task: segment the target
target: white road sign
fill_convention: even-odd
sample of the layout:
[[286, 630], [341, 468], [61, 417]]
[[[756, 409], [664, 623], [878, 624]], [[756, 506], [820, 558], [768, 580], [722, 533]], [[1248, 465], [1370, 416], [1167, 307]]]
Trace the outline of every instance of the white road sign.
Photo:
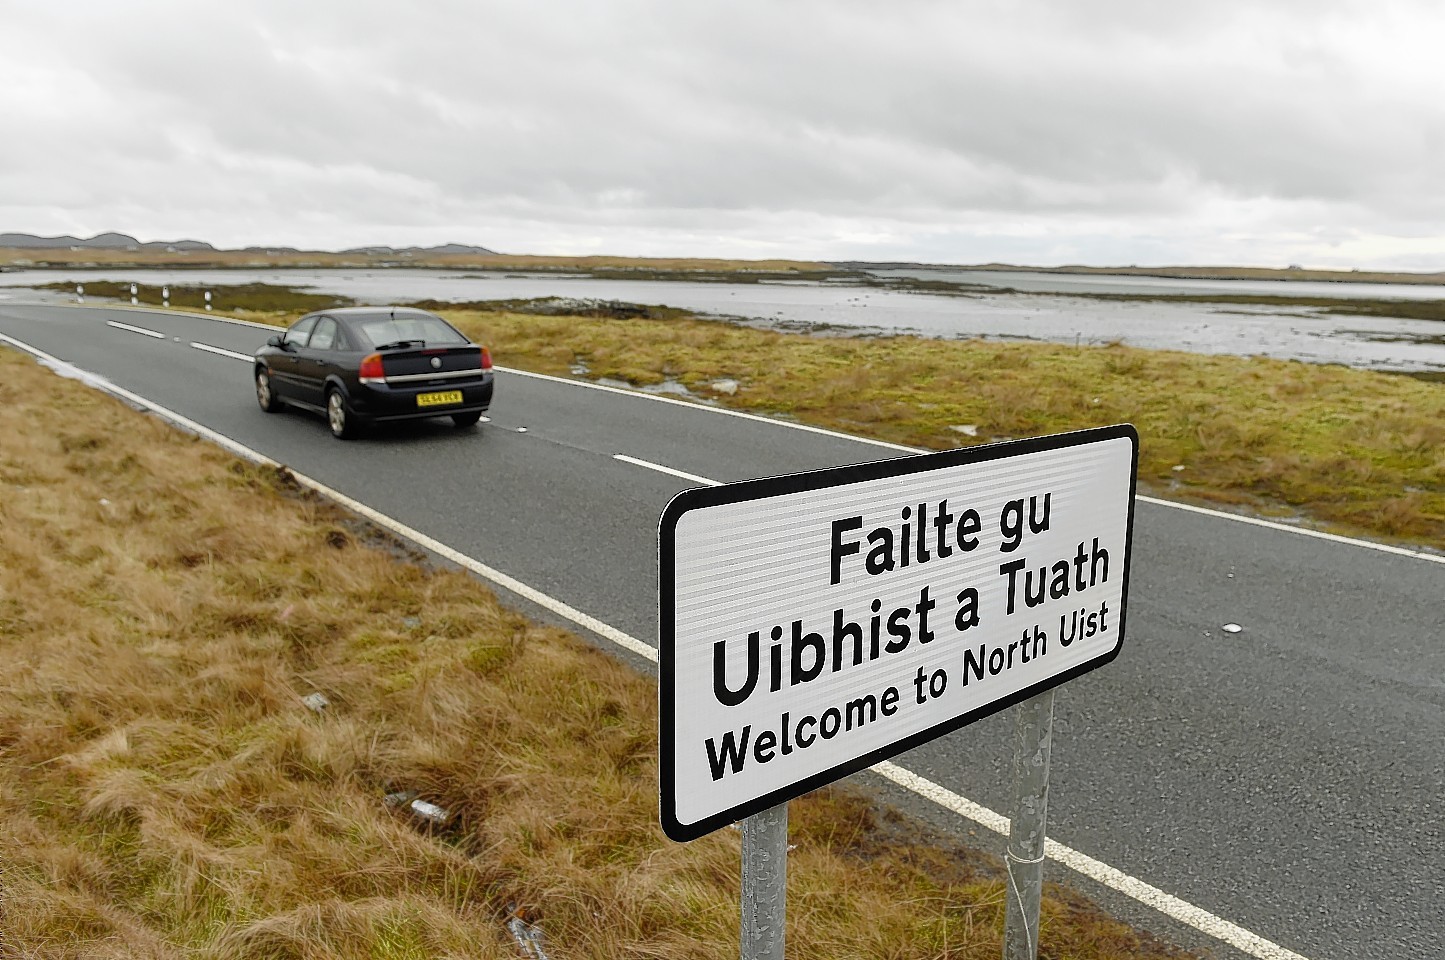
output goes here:
[[1138, 447], [1135, 428], [1125, 425], [685, 491], [668, 504], [660, 524], [660, 757], [662, 826], [674, 840], [689, 840], [852, 773], [1107, 663], [1118, 654], [1123, 637]]

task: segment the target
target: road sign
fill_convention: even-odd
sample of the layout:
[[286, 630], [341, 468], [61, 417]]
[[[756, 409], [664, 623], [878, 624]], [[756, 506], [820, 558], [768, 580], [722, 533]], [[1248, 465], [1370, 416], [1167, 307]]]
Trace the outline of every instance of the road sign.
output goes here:
[[800, 795], [1048, 689], [1112, 660], [1122, 644], [1137, 465], [1138, 433], [1124, 425], [685, 491], [668, 504], [660, 524], [660, 756], [663, 827], [674, 840], [689, 840]]

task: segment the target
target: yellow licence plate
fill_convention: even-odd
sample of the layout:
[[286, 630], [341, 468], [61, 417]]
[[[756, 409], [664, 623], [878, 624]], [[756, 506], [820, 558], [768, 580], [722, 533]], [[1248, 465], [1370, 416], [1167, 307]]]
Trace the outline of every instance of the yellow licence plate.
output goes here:
[[415, 401], [419, 407], [425, 407], [457, 404], [463, 401], [463, 393], [456, 390], [418, 394]]

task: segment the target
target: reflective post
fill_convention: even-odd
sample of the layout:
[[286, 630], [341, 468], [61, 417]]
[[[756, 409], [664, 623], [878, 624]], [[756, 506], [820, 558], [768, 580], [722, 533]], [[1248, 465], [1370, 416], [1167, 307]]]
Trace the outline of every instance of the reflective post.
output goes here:
[[1037, 960], [1039, 920], [1046, 829], [1054, 694], [1052, 689], [1017, 705], [1015, 718], [1013, 770], [1014, 798], [1006, 860], [1008, 886], [1003, 951], [1003, 960]]
[[740, 955], [743, 960], [784, 960], [784, 929], [786, 896], [787, 822], [787, 804], [783, 803], [742, 820], [741, 913]]
[[208, 290], [204, 292], [205, 310], [209, 311], [212, 310], [212, 292]]
[[137, 305], [137, 294], [138, 290], [136, 284], [132, 283], [130, 286], [130, 301], [131, 305]]
[[84, 303], [84, 289], [83, 284], [76, 284], [76, 299], [77, 303]]
[[165, 308], [169, 306], [169, 290], [168, 286], [163, 286], [162, 291], [162, 304]]

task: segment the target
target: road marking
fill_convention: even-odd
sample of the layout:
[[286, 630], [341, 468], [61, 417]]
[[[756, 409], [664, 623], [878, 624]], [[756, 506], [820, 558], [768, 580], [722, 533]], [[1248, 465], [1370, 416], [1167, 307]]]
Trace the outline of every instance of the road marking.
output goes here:
[[254, 356], [233, 351], [197, 342], [190, 342], [190, 346], [199, 350], [247, 362], [253, 362]]
[[1302, 536], [1343, 544], [1369, 548], [1378, 551], [1438, 563], [1445, 564], [1445, 556], [1392, 545], [1360, 540], [1336, 534], [1283, 524], [1276, 522], [1248, 516], [1223, 512], [1178, 502], [1138, 495], [1137, 499], [1144, 502], [1208, 516], [1226, 519], [1241, 523], [1289, 532]]
[[[495, 569], [481, 563], [339, 492], [303, 475], [290, 472], [298, 483], [362, 515], [381, 526], [568, 620], [654, 662], [657, 656], [654, 648], [618, 630]], [[182, 415], [16, 339], [0, 333], [0, 340], [29, 353], [62, 375], [72, 377], [125, 400], [136, 406], [154, 413], [206, 439], [243, 458], [263, 465], [281, 469], [284, 465], [247, 446]]]
[[[822, 428], [664, 396], [496, 365], [495, 370], [512, 374], [663, 403], [684, 406], [688, 409], [729, 416], [871, 445], [910, 454], [937, 452], [929, 448], [912, 447]], [[1150, 504], [1261, 527], [1277, 531], [1438, 563], [1445, 564], [1445, 556], [1408, 548], [1368, 541], [1281, 523], [1143, 495], [1136, 495], [1137, 500]]]
[[[1261, 960], [1308, 960], [1299, 954], [1056, 841], [1046, 839], [1045, 856], [1097, 882]], [[291, 472], [291, 476], [301, 485], [317, 493], [514, 594], [524, 598], [655, 664], [659, 655], [653, 647], [569, 605], [527, 585], [305, 475]], [[2, 333], [0, 339], [33, 355], [63, 375], [72, 376], [154, 413], [253, 462], [281, 469], [280, 463], [216, 431]], [[887, 760], [869, 769], [915, 794], [996, 832], [1007, 836], [1009, 819]], [[699, 482], [717, 484], [700, 477], [688, 477]]]
[[[704, 404], [573, 379], [502, 366], [494, 366], [496, 371], [662, 403], [680, 405], [692, 410], [704, 411], [871, 445], [910, 454], [935, 452], [927, 448], [912, 447], [822, 428]], [[1432, 553], [1298, 527], [1281, 523], [1138, 494], [1137, 500], [1154, 505], [1247, 524], [1278, 531], [1441, 564], [1445, 564], [1445, 555]], [[173, 311], [177, 315], [272, 330], [282, 329], [274, 325], [233, 318]], [[100, 305], [46, 304], [74, 309], [110, 309], [114, 306]]]
[[644, 398], [662, 403], [774, 425], [781, 426], [835, 438], [853, 441], [911, 454], [925, 451], [920, 449], [865, 437], [851, 435], [811, 425], [779, 420], [740, 411], [626, 389], [533, 372], [494, 364], [494, 370], [531, 378], [560, 383], [637, 398]]
[[719, 486], [721, 482], [688, 473], [648, 461], [621, 454], [614, 454], [613, 459], [649, 469], [707, 486]]
[[156, 331], [116, 321], [108, 321], [106, 325], [116, 328], [158, 339], [165, 339], [166, 335]]
[[[1045, 839], [1046, 856], [1099, 883], [1126, 895], [1172, 918], [1261, 960], [1307, 960], [1303, 956], [1262, 937], [1054, 840]], [[1008, 835], [1009, 819], [886, 760], [869, 769], [900, 786], [1000, 834]]]

